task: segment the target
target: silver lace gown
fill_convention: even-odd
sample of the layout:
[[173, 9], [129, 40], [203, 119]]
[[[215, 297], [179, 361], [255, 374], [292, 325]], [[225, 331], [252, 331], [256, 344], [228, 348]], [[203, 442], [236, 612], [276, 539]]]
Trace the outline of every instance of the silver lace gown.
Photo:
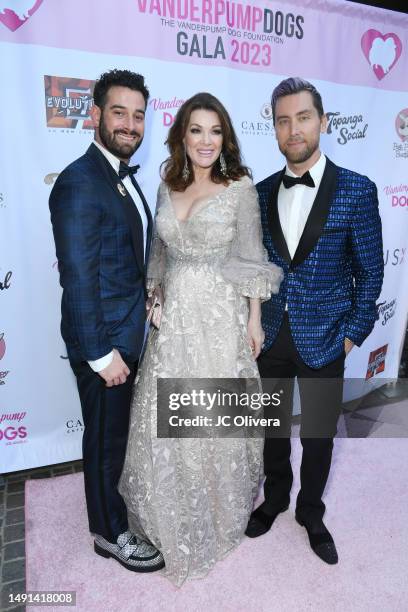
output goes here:
[[224, 191], [201, 204], [185, 222], [177, 220], [168, 189], [163, 182], [159, 188], [155, 231], [148, 271], [148, 282], [150, 289], [160, 283], [164, 289], [165, 299], [160, 330], [151, 328], [143, 361], [139, 369], [132, 406], [127, 452], [119, 489], [127, 505], [130, 529], [135, 533], [150, 540], [163, 554], [166, 566], [163, 572], [177, 586], [187, 578], [201, 577], [242, 540], [262, 473], [263, 439], [157, 439], [156, 378], [211, 378], [259, 377], [258, 370], [247, 341], [248, 297], [267, 299], [278, 290], [282, 275], [280, 268], [268, 262], [263, 246], [257, 193], [250, 178], [245, 177], [230, 184]]

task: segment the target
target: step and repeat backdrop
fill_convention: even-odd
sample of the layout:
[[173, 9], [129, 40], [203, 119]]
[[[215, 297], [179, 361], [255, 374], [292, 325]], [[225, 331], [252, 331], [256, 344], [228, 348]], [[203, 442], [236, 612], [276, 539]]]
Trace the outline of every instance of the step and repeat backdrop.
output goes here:
[[369, 176], [378, 186], [384, 241], [385, 280], [378, 305], [378, 320], [373, 332], [360, 349], [355, 348], [347, 359], [346, 378], [359, 380], [358, 388], [348, 392], [360, 396], [397, 375], [408, 313], [408, 16], [338, 0], [249, 1], [219, 0], [72, 0], [66, 3], [49, 0], [0, 0], [0, 139], [0, 473], [80, 458], [83, 426], [76, 388], [59, 330], [61, 293], [48, 207], [48, 195], [59, 172], [87, 149], [94, 135], [89, 117], [94, 79], [108, 68], [125, 68], [145, 74], [151, 94], [148, 106], [146, 137], [135, 158], [141, 165], [140, 180], [153, 210], [159, 179], [159, 164], [166, 158], [165, 137], [181, 103], [197, 91], [208, 91], [219, 97], [231, 113], [247, 164], [252, 168], [256, 182], [285, 165], [275, 140], [270, 103], [271, 91], [282, 78], [299, 75], [312, 81], [322, 94], [328, 118], [328, 131], [322, 138], [322, 149], [334, 162]]

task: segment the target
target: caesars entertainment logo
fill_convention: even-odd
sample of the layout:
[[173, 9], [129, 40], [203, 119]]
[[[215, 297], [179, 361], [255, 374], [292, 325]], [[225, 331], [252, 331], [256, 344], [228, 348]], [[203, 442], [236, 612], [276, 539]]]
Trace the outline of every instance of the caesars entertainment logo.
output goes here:
[[345, 145], [353, 141], [365, 138], [367, 134], [368, 123], [367, 125], [362, 114], [348, 115], [343, 114], [338, 111], [326, 113], [327, 121], [327, 134], [335, 136], [338, 144]]
[[247, 136], [269, 136], [275, 134], [273, 123], [272, 106], [270, 103], [265, 103], [260, 107], [258, 117], [244, 119], [241, 123], [241, 134]]
[[93, 98], [92, 94], [95, 81], [68, 77], [44, 76], [45, 100], [47, 127], [52, 131], [64, 131], [68, 133], [73, 133], [84, 132], [94, 128], [90, 117], [90, 110], [93, 104]]
[[11, 413], [0, 414], [0, 444], [3, 443], [6, 445], [19, 444], [27, 442], [28, 433], [27, 428], [24, 424], [24, 420], [27, 414], [26, 412], [9, 412]]
[[385, 360], [388, 347], [388, 344], [387, 344], [371, 352], [369, 356], [366, 377], [366, 381], [378, 374], [385, 370]]
[[84, 426], [82, 420], [77, 417], [73, 417], [75, 418], [71, 418], [66, 421], [66, 433], [69, 434], [82, 433], [84, 430]]
[[408, 107], [399, 111], [395, 119], [395, 130], [398, 137], [399, 141], [394, 143], [393, 147], [396, 158], [408, 158]]
[[[0, 332], [0, 362], [1, 362], [6, 352], [6, 344], [4, 334], [5, 336], [4, 332]], [[6, 376], [9, 374], [9, 370], [3, 370], [0, 364], [0, 385], [4, 385]]]

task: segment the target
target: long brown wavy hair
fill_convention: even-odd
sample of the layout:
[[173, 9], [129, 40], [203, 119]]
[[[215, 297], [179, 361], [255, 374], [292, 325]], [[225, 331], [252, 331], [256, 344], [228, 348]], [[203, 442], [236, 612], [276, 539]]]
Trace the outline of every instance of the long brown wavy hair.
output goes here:
[[196, 94], [184, 102], [178, 111], [174, 122], [169, 131], [166, 142], [170, 155], [163, 163], [161, 167], [162, 178], [171, 190], [182, 192], [194, 181], [194, 175], [192, 165], [187, 155], [187, 162], [190, 170], [188, 179], [184, 180], [182, 175], [186, 157], [183, 140], [185, 136], [192, 112], [196, 110], [206, 110], [215, 112], [218, 116], [220, 121], [223, 139], [222, 149], [227, 167], [226, 175], [222, 174], [219, 159], [213, 166], [211, 170], [211, 178], [214, 183], [227, 185], [231, 181], [235, 181], [244, 176], [251, 176], [250, 169], [243, 165], [238, 142], [229, 114], [221, 102], [211, 94], [204, 92]]

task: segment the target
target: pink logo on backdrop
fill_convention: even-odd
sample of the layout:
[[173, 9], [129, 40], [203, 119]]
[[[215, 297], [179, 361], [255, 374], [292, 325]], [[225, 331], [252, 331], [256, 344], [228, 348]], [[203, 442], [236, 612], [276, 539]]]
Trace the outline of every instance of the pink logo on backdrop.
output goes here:
[[13, 32], [23, 25], [38, 9], [44, 0], [0, 0], [0, 21]]
[[379, 80], [385, 77], [394, 66], [400, 57], [402, 50], [402, 45], [401, 41], [397, 35], [393, 33], [388, 33], [384, 35], [377, 30], [371, 29], [364, 33], [361, 39], [361, 44], [362, 50], [374, 73]]
[[395, 128], [398, 135], [400, 139], [404, 142], [408, 141], [408, 108], [407, 108], [400, 111], [397, 116], [395, 120]]
[[[4, 338], [4, 332], [0, 333], [0, 360], [4, 357], [6, 350], [6, 344]], [[9, 372], [10, 371], [0, 371], [0, 385], [4, 385], [5, 381], [4, 380]]]

